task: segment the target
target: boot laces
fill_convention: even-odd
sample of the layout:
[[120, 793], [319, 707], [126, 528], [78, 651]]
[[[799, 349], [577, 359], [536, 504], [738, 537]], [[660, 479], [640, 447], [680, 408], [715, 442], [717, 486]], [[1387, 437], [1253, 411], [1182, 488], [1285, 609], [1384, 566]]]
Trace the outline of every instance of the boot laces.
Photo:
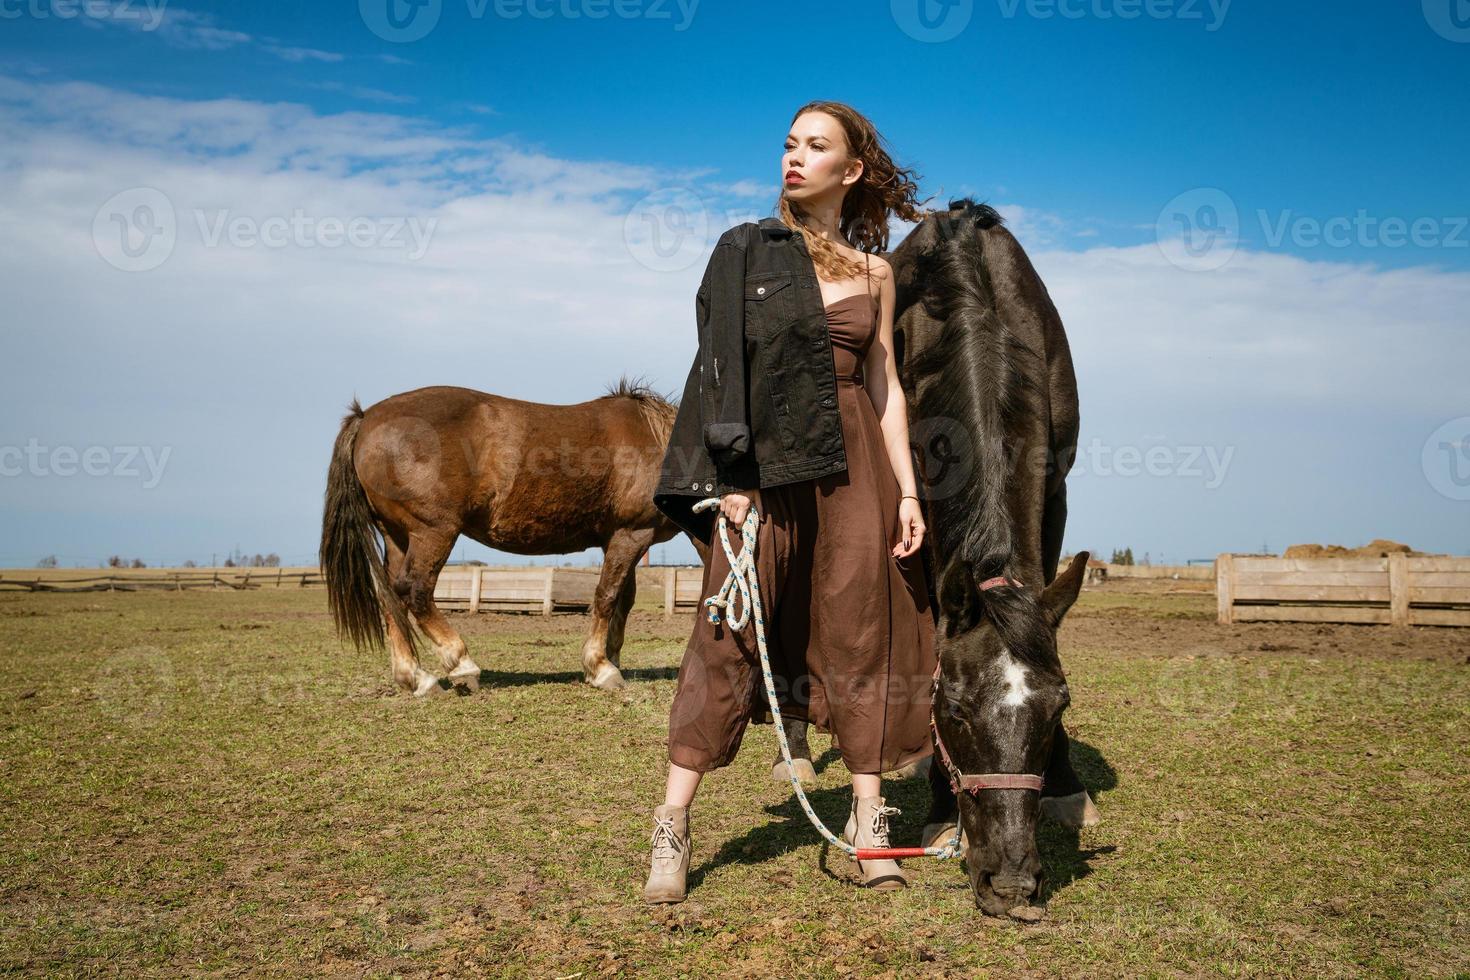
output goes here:
[[885, 847], [890, 847], [888, 817], [901, 813], [900, 808], [886, 805], [872, 807], [871, 826], [872, 838], [876, 846]]
[[674, 817], [655, 817], [654, 829], [650, 840], [653, 847], [653, 858], [658, 859], [673, 859], [679, 856], [682, 849], [682, 843], [674, 831]]

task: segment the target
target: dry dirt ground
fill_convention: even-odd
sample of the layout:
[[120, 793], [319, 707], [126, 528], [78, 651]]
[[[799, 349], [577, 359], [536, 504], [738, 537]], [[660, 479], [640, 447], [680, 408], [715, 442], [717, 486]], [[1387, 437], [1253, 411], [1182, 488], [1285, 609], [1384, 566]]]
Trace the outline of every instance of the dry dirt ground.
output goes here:
[[[1470, 967], [1470, 788], [1464, 754], [1470, 674], [1470, 630], [1213, 623], [1213, 597], [1191, 583], [1116, 583], [1087, 590], [1062, 630], [1077, 764], [1098, 799], [1105, 823], [1080, 835], [1042, 824], [1049, 916], [1034, 927], [983, 918], [974, 908], [958, 862], [908, 861], [914, 887], [881, 895], [855, 888], [842, 855], [822, 846], [786, 787], [768, 777], [775, 741], [768, 726], [751, 727], [737, 763], [708, 779], [694, 808], [690, 899], [654, 910], [640, 904], [653, 805], [661, 799], [667, 711], [689, 623], [640, 606], [623, 656], [628, 688], [613, 695], [583, 685], [576, 656], [585, 616], [457, 616], [485, 675], [481, 692], [415, 702], [389, 685], [386, 656], [339, 647], [320, 590], [0, 596], [0, 971], [47, 975], [510, 976], [926, 976], [1463, 975]], [[848, 807], [847, 772], [819, 735], [817, 810], [839, 828]], [[925, 782], [887, 782], [897, 843], [915, 842], [926, 810]]]

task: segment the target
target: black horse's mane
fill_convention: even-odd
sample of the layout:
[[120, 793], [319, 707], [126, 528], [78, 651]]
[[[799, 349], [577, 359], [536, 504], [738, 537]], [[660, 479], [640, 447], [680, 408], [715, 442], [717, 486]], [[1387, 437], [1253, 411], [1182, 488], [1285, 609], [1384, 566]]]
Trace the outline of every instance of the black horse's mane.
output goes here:
[[[916, 256], [914, 281], [922, 284], [921, 301], [927, 315], [943, 325], [939, 338], [912, 361], [914, 375], [927, 377], [924, 416], [946, 420], [972, 444], [953, 447], [974, 470], [955, 493], [932, 499], [931, 510], [941, 576], [953, 560], [965, 562], [976, 582], [1010, 572], [1015, 545], [1006, 491], [1014, 468], [1007, 436], [1026, 411], [1028, 397], [1040, 390], [1027, 364], [1037, 356], [1023, 340], [1011, 333], [997, 313], [991, 280], [979, 232], [1004, 224], [1001, 215], [988, 205], [965, 198], [950, 202], [949, 211], [934, 213], [939, 241]], [[1045, 630], [1034, 590], [1003, 587], [983, 592], [983, 607], [1008, 647], [1020, 655], [1043, 648], [1036, 641]]]

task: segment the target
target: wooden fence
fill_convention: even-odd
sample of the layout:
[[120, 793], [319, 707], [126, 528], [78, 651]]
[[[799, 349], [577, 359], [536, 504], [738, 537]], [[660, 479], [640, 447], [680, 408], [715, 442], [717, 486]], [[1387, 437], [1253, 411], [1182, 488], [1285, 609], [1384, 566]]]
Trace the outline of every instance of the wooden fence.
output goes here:
[[539, 612], [547, 616], [556, 611], [584, 612], [591, 607], [601, 569], [553, 567], [497, 568], [473, 566], [445, 568], [441, 571], [434, 592], [435, 603], [442, 609], [467, 611], [473, 613], [481, 611], [506, 611]]
[[228, 571], [174, 571], [162, 569], [136, 570], [92, 576], [47, 570], [43, 575], [32, 571], [0, 573], [0, 589], [37, 592], [109, 592], [154, 590], [177, 591], [226, 588], [234, 590], [322, 586], [324, 581], [319, 569], [250, 568]]
[[701, 565], [684, 567], [677, 566], [665, 568], [665, 594], [664, 611], [666, 615], [697, 610], [703, 601], [702, 586], [705, 568]]
[[1300, 559], [1240, 557], [1222, 553], [1215, 562], [1218, 622], [1277, 621], [1460, 626], [1470, 626], [1470, 557], [1412, 557], [1400, 554], [1374, 558], [1322, 558]]

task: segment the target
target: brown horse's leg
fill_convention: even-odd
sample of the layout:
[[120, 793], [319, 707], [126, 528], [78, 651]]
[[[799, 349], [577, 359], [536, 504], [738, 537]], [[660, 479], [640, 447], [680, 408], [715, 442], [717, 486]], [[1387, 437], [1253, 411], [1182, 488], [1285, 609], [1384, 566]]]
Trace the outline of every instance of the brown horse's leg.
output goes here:
[[630, 530], [620, 529], [613, 533], [606, 547], [602, 570], [593, 600], [591, 630], [583, 645], [582, 660], [585, 680], [594, 687], [606, 690], [619, 690], [625, 685], [618, 665], [627, 613], [624, 602], [629, 606], [636, 587], [627, 586], [627, 580], [636, 574], [636, 563], [652, 542], [653, 529]]
[[[399, 686], [419, 697], [435, 693], [439, 690], [438, 679], [420, 666], [408, 640], [399, 629], [392, 616], [386, 617], [388, 642], [394, 679]], [[396, 583], [402, 580], [406, 573], [406, 556], [404, 547], [384, 528], [385, 564], [389, 582]]]
[[419, 624], [434, 643], [444, 665], [449, 683], [468, 687], [471, 691], [479, 688], [481, 669], [468, 655], [466, 643], [433, 601], [431, 589], [424, 613], [414, 612]]
[[[419, 626], [434, 644], [450, 676], [450, 684], [468, 683], [468, 675], [473, 675], [474, 685], [478, 686], [479, 668], [465, 656], [465, 645], [463, 640], [444, 618], [433, 602], [433, 593], [441, 568], [450, 555], [457, 534], [441, 534], [432, 528], [410, 533], [409, 543], [400, 575], [390, 574], [390, 580]], [[443, 690], [435, 679], [434, 690], [415, 690], [419, 694], [431, 694]]]

